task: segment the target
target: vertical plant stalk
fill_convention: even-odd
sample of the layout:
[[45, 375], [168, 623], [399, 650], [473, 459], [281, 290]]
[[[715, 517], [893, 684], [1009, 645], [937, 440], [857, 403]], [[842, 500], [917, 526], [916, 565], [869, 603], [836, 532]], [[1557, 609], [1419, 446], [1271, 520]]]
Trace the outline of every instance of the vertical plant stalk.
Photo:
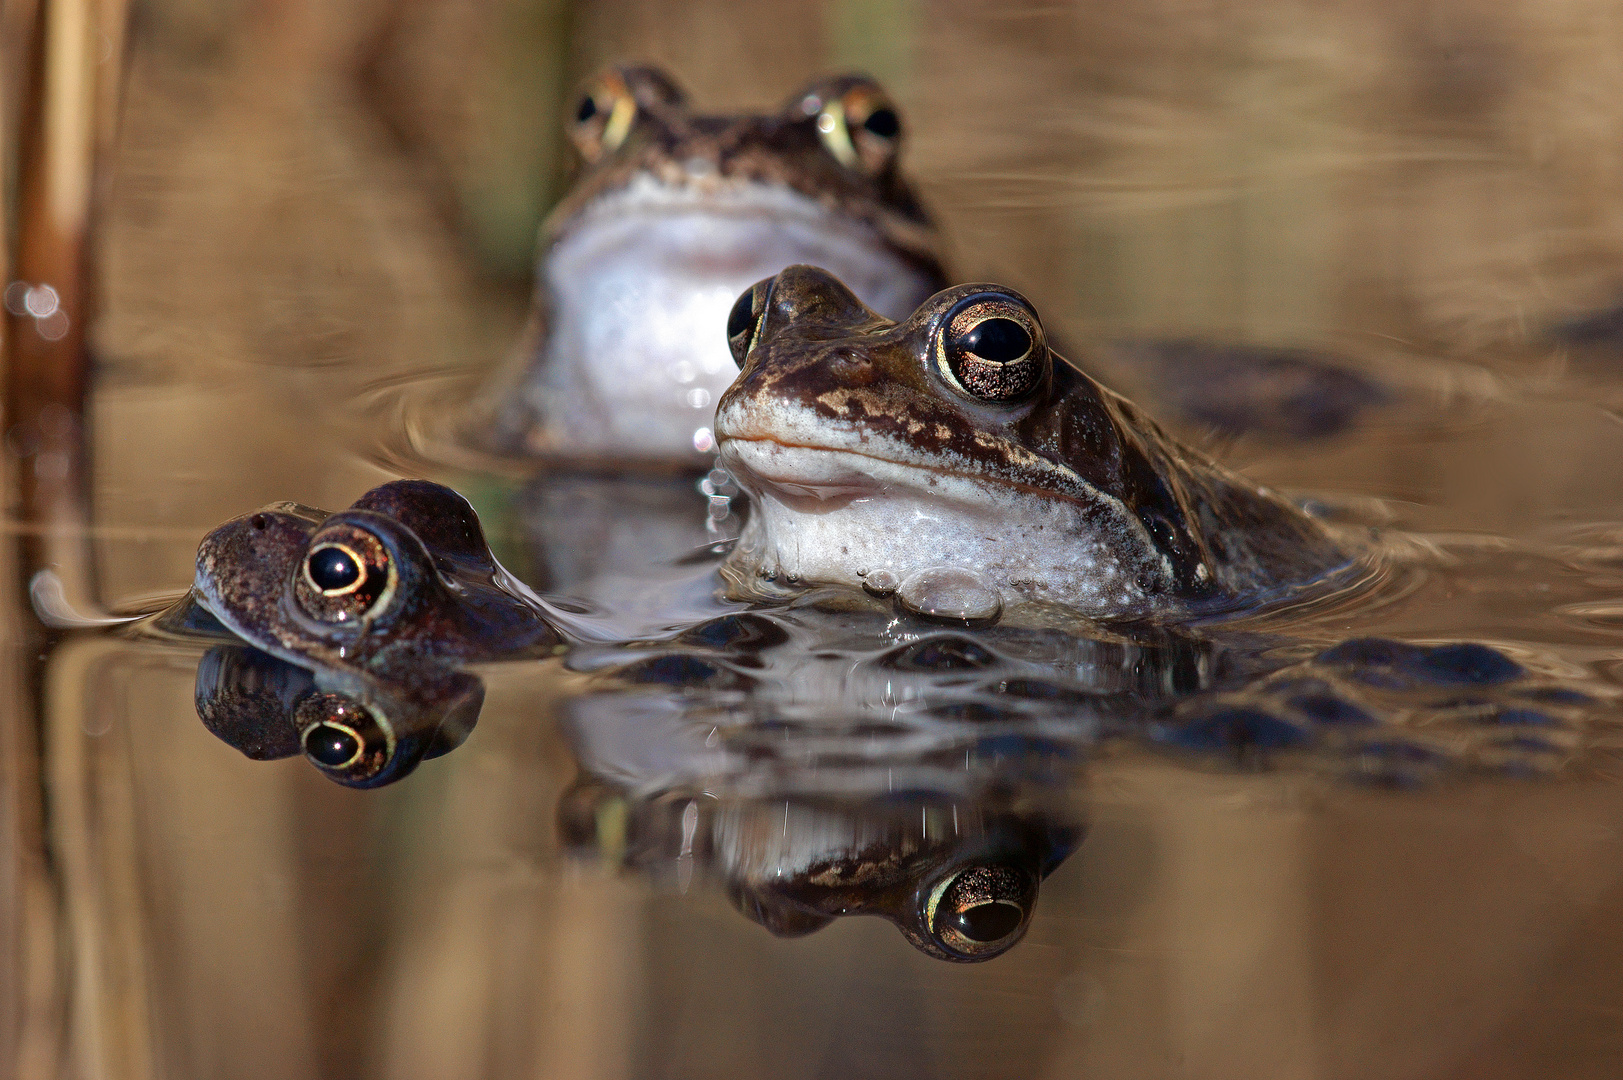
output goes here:
[[0, 50], [0, 177], [17, 179], [0, 206], [0, 286], [7, 302], [0, 316], [0, 357], [4, 379], [1, 468], [15, 544], [0, 544], [0, 963], [10, 975], [0, 990], [0, 1073], [26, 1080], [61, 1075], [67, 1049], [58, 915], [62, 901], [44, 841], [44, 789], [41, 773], [42, 640], [31, 614], [27, 584], [42, 570], [52, 569], [67, 596], [94, 607], [93, 573], [87, 532], [89, 475], [84, 435], [88, 372], [86, 330], [93, 311], [90, 239], [98, 166], [111, 142], [121, 87], [127, 0], [0, 0], [0, 27], [6, 38]]
[[89, 463], [85, 432], [89, 361], [88, 328], [95, 314], [92, 226], [100, 175], [96, 164], [107, 157], [115, 127], [120, 87], [127, 0], [39, 0], [29, 84], [21, 104], [15, 254], [6, 294], [5, 434], [16, 468], [13, 511], [23, 537], [18, 570], [30, 583], [43, 572], [53, 574], [72, 610], [97, 611], [93, 562], [86, 528], [89, 515]]

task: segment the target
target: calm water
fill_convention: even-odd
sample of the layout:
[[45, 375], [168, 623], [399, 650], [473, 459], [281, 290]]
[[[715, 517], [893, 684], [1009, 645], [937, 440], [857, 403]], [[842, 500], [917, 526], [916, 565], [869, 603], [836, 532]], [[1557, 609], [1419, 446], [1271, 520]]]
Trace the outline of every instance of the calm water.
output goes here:
[[[429, 475], [470, 496], [503, 562], [542, 591], [583, 598], [613, 641], [549, 661], [482, 666], [486, 702], [468, 742], [387, 789], [348, 791], [299, 760], [251, 761], [208, 732], [195, 705], [203, 646], [95, 630], [58, 635], [38, 661], [45, 874], [29, 903], [24, 1074], [126, 1077], [1603, 1077], [1623, 1055], [1623, 350], [1607, 335], [1558, 329], [1615, 301], [1623, 258], [1623, 83], [1615, 12], [1569, 0], [1508, 13], [1486, 6], [1144, 4], [1125, 11], [942, 3], [437, 7], [405, 3], [390, 18], [287, 3], [272, 18], [158, 3], [141, 24], [102, 238], [93, 542], [104, 602], [146, 610], [186, 588], [198, 538], [221, 520], [281, 498], [337, 509], [394, 475]], [[1249, 475], [1298, 495], [1369, 552], [1367, 580], [1322, 602], [1195, 626], [1089, 626], [1051, 615], [970, 631], [907, 617], [887, 601], [820, 592], [751, 613], [714, 598], [707, 544], [705, 499], [689, 480], [608, 481], [486, 470], [414, 435], [500, 356], [523, 319], [528, 233], [556, 182], [562, 148], [545, 133], [568, 77], [626, 55], [666, 62], [704, 103], [765, 105], [817, 70], [860, 62], [890, 83], [912, 126], [907, 160], [947, 228], [963, 271], [1015, 284], [1153, 412], [1221, 398], [1220, 384], [1168, 378], [1135, 342], [1178, 339], [1309, 349], [1379, 389], [1344, 429], [1315, 439], [1183, 429]], [[936, 960], [881, 917], [838, 917], [813, 933], [808, 907], [912, 912], [917, 890], [957, 867], [997, 863], [1043, 877], [1025, 938], [983, 965]], [[1366, 637], [1484, 649], [1403, 654], [1326, 650]], [[841, 858], [884, 888], [830, 884]]]

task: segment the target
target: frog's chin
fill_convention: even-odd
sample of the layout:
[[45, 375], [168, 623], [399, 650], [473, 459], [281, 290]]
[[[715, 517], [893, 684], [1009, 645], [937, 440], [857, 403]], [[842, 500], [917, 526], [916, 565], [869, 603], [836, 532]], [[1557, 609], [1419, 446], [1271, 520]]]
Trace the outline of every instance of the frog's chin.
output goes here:
[[859, 586], [881, 569], [902, 580], [915, 571], [947, 566], [972, 571], [1011, 602], [1020, 599], [1059, 601], [1089, 612], [1115, 613], [1142, 610], [1147, 602], [1133, 554], [1142, 547], [1109, 517], [1076, 500], [1043, 496], [985, 479], [868, 456], [852, 450], [784, 444], [770, 439], [732, 436], [721, 444], [721, 460], [752, 498], [751, 517], [724, 569], [736, 583], [753, 576], [773, 581], [834, 583]]

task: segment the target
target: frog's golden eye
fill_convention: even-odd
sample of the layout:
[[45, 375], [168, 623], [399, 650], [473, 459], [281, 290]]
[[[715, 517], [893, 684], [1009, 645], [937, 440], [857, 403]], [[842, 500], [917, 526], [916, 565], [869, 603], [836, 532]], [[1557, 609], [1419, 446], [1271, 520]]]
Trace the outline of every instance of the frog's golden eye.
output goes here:
[[338, 624], [374, 618], [388, 606], [396, 587], [397, 571], [387, 548], [374, 534], [353, 525], [337, 524], [322, 530], [313, 537], [295, 574], [294, 593], [300, 607], [309, 615], [323, 622]]
[[767, 278], [757, 283], [740, 295], [730, 311], [726, 329], [729, 348], [740, 371], [744, 368], [748, 354], [757, 339], [766, 304], [774, 278]]
[[902, 127], [899, 112], [881, 88], [869, 81], [860, 81], [840, 95], [823, 103], [817, 117], [817, 128], [823, 144], [842, 165], [872, 176], [881, 175], [892, 167], [900, 150]]
[[576, 104], [569, 127], [570, 135], [583, 158], [590, 163], [619, 148], [626, 140], [637, 112], [637, 102], [625, 79], [617, 72], [609, 72], [598, 79], [581, 97]]
[[396, 740], [387, 719], [379, 712], [343, 695], [330, 693], [317, 693], [306, 697], [296, 705], [294, 718], [299, 734], [301, 748], [307, 759], [329, 777], [346, 784], [359, 784], [371, 779], [381, 772], [394, 754]]
[[971, 296], [949, 312], [937, 337], [935, 352], [939, 372], [949, 383], [978, 400], [1001, 403], [1016, 401], [1032, 392], [1042, 383], [1048, 371], [1049, 357], [1041, 327], [1030, 307], [1014, 295]]
[[1035, 879], [1027, 872], [1006, 865], [972, 865], [946, 878], [932, 890], [925, 910], [925, 923], [937, 944], [960, 958], [975, 960], [988, 959], [1008, 949], [1023, 935], [1035, 902], [1037, 888]]

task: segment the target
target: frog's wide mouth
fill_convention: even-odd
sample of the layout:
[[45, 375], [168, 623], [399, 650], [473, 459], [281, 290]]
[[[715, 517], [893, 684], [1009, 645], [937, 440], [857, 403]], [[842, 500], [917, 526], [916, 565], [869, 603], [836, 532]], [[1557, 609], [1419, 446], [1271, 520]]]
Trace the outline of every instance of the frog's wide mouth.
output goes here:
[[838, 447], [814, 440], [816, 435], [829, 433], [829, 427], [795, 422], [799, 415], [776, 418], [792, 420], [786, 433], [776, 424], [762, 422], [757, 410], [743, 409], [724, 401], [716, 419], [720, 459], [745, 488], [793, 497], [845, 501], [903, 491], [918, 492], [940, 501], [982, 502], [995, 493], [998, 500], [1026, 497], [1084, 504], [1103, 497], [1063, 465], [1049, 463], [1056, 483], [1050, 487], [980, 468], [968, 460], [964, 469], [945, 463], [905, 460], [901, 453], [886, 454], [875, 451], [893, 442], [883, 438], [853, 436], [852, 444]]
[[944, 506], [954, 503], [974, 505], [993, 499], [1023, 496], [1064, 501], [1078, 501], [1065, 493], [1029, 486], [1004, 478], [956, 471], [942, 466], [903, 462], [854, 449], [788, 442], [768, 436], [730, 436], [720, 444], [720, 460], [744, 488], [757, 495], [767, 494], [806, 510], [829, 508], [862, 499], [908, 494], [922, 495]]

